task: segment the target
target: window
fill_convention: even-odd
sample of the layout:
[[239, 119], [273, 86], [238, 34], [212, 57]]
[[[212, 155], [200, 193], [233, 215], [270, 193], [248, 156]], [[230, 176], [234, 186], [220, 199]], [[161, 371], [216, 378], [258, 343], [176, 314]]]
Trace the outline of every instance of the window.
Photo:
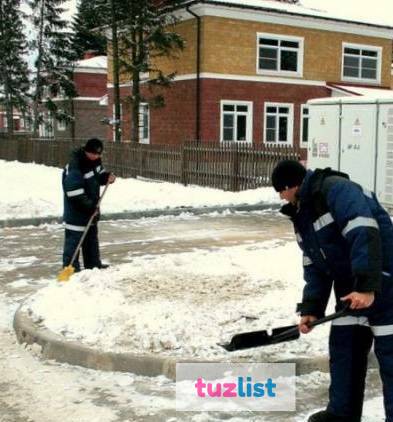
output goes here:
[[[67, 124], [65, 120], [57, 120], [57, 130], [60, 131], [65, 131], [67, 126]], [[63, 110], [60, 110], [60, 114], [63, 116], [65, 114]]]
[[146, 103], [141, 103], [139, 109], [139, 141], [140, 143], [149, 144], [150, 142], [149, 136], [150, 132], [150, 114], [149, 105]]
[[303, 149], [308, 147], [308, 142], [309, 122], [309, 110], [308, 106], [304, 105], [301, 105], [301, 132], [300, 136], [301, 136], [300, 141], [300, 145]]
[[382, 49], [379, 47], [364, 46], [355, 44], [343, 44], [342, 76], [342, 80], [364, 81], [380, 82], [381, 54]]
[[54, 125], [54, 120], [52, 115], [48, 112], [49, 113], [40, 113], [40, 118], [42, 119], [39, 125], [39, 136], [43, 138], [53, 138], [54, 136], [54, 129], [53, 131]]
[[265, 103], [265, 119], [264, 142], [269, 144], [282, 145], [292, 145], [293, 131], [293, 105], [280, 103], [275, 104], [271, 103]]
[[46, 100], [49, 96], [50, 98], [50, 93], [49, 88], [48, 86], [44, 86], [42, 89], [42, 100]]
[[63, 87], [59, 87], [56, 97], [60, 99], [64, 99], [66, 97], [64, 88]]
[[57, 130], [60, 131], [65, 131], [66, 129], [66, 121], [62, 120], [58, 120], [57, 123]]
[[226, 142], [230, 141], [239, 142], [245, 142], [252, 143], [252, 102], [226, 101], [221, 101], [221, 142]]
[[303, 38], [276, 35], [272, 34], [263, 34], [259, 33], [257, 37], [258, 43], [257, 72], [264, 74], [278, 74], [302, 76], [303, 70]]

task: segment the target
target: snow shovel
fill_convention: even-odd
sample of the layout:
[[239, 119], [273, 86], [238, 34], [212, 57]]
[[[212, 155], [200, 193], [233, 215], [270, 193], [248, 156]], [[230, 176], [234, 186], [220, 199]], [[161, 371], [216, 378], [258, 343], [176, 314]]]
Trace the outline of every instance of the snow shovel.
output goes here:
[[109, 185], [108, 181], [97, 203], [96, 208], [94, 212], [91, 216], [85, 228], [81, 238], [76, 248], [72, 257], [69, 265], [63, 268], [57, 276], [57, 280], [60, 282], [64, 282], [68, 281], [70, 277], [74, 274], [75, 270], [73, 264], [79, 252], [85, 238], [94, 218], [98, 213], [101, 202], [106, 192]]
[[[291, 325], [289, 326], [279, 327], [273, 329], [270, 335], [267, 330], [247, 332], [234, 335], [229, 343], [218, 344], [226, 350], [230, 352], [245, 349], [270, 345], [288, 341], [296, 340], [301, 336], [297, 325]], [[345, 308], [337, 312], [316, 320], [308, 324], [310, 328], [338, 318], [346, 315], [348, 310], [348, 304]]]

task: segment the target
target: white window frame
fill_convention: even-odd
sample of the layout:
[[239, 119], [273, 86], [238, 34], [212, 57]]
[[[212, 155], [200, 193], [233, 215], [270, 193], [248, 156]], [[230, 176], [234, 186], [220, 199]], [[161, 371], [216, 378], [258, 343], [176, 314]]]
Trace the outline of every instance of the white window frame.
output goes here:
[[[139, 110], [139, 142], [143, 144], [149, 144], [150, 142], [150, 108], [148, 103], [140, 103]], [[143, 108], [146, 107], [147, 113], [147, 135], [146, 139], [143, 135], [145, 127], [143, 123], [144, 123], [143, 116], [144, 118], [144, 112]]]
[[[342, 49], [341, 72], [341, 78], [343, 81], [356, 82], [364, 82], [376, 84], [380, 84], [381, 82], [382, 52], [384, 48], [376, 46], [351, 43], [347, 43], [343, 42], [342, 45]], [[357, 77], [344, 76], [344, 54], [345, 48], [351, 48], [363, 50], [367, 50], [377, 52], [377, 67], [376, 72], [377, 70], [377, 75], [376, 79], [362, 78], [361, 76]]]
[[[303, 77], [304, 48], [304, 37], [298, 37], [286, 35], [267, 33], [257, 33], [257, 37], [256, 41], [257, 45], [256, 73], [263, 75], [286, 76], [290, 76]], [[281, 41], [293, 41], [299, 43], [299, 49], [292, 49], [289, 47], [282, 48], [277, 46], [279, 53], [282, 49], [286, 49], [292, 51], [297, 51], [297, 71], [286, 71], [280, 69], [280, 59], [282, 55], [278, 54], [278, 70], [259, 69], [260, 51], [259, 39], [264, 38], [271, 39]]]
[[[252, 144], [253, 124], [253, 102], [249, 101], [227, 100], [220, 100], [220, 142], [233, 142], [243, 144]], [[224, 105], [239, 106], [248, 106], [248, 112], [240, 112], [234, 111], [235, 116], [234, 121], [234, 130], [236, 134], [237, 128], [237, 122], [236, 115], [246, 115], [246, 140], [238, 140], [228, 141], [224, 140]]]
[[50, 98], [50, 91], [48, 86], [44, 86], [42, 89], [42, 100], [44, 100], [45, 101], [49, 96]]
[[65, 131], [67, 127], [67, 122], [64, 120], [57, 120], [57, 131]]
[[48, 112], [47, 115], [47, 121], [46, 119], [47, 124], [46, 129], [47, 137], [49, 138], [53, 138], [54, 136], [54, 124], [55, 120], [51, 112]]
[[60, 99], [64, 99], [65, 97], [65, 91], [63, 87], [59, 87], [59, 89], [57, 93], [56, 98]]
[[40, 115], [43, 119], [39, 126], [39, 136], [42, 138], [53, 138], [54, 136], [54, 121], [53, 117], [50, 112], [41, 112]]
[[[307, 119], [308, 123], [308, 131], [310, 127], [310, 115], [309, 113], [310, 109], [308, 105], [307, 104], [303, 104], [301, 105], [300, 116], [300, 147], [303, 148], [308, 148], [308, 142], [303, 142], [303, 135], [304, 123], [304, 119]], [[304, 115], [304, 110], [307, 109], [308, 111], [308, 115]]]
[[[294, 105], [291, 103], [267, 102], [265, 102], [264, 107], [264, 121], [263, 128], [264, 126], [263, 138], [263, 142], [268, 145], [285, 146], [292, 146], [293, 144], [294, 109]], [[277, 125], [276, 137], [275, 135], [275, 142], [267, 141], [267, 115], [268, 117], [267, 108], [270, 107], [285, 107], [289, 108], [289, 113], [284, 115], [288, 115], [287, 136], [287, 142], [278, 142], [278, 137], [279, 129]], [[280, 113], [274, 114], [279, 117]]]

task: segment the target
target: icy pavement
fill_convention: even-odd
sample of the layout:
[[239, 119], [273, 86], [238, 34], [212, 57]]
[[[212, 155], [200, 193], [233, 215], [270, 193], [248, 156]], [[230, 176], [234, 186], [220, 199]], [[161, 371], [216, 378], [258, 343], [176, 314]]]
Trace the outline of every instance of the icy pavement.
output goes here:
[[[226, 420], [231, 422], [244, 421], [300, 422], [313, 410], [323, 407], [326, 398], [328, 375], [319, 372], [297, 377], [297, 413], [291, 413], [179, 413], [175, 411], [175, 384], [163, 377], [147, 378], [125, 374], [102, 372], [42, 361], [34, 346], [26, 348], [17, 344], [11, 326], [13, 313], [25, 296], [46, 287], [58, 286], [55, 280], [59, 265], [63, 230], [58, 226], [45, 226], [37, 228], [6, 229], [1, 232], [0, 295], [0, 422], [56, 422], [60, 420], [110, 422], [144, 421], [149, 422], [171, 422], [180, 421], [205, 422]], [[129, 283], [138, 295], [142, 294], [134, 277], [149, 268], [149, 295], [154, 298], [154, 282], [163, 287], [166, 272], [178, 274], [179, 279], [184, 270], [196, 288], [189, 292], [191, 297], [205, 288], [207, 297], [212, 295], [214, 289], [222, 288], [235, 304], [240, 297], [231, 292], [231, 281], [234, 277], [243, 294], [251, 294], [256, 288], [259, 296], [268, 285], [258, 287], [261, 280], [260, 266], [264, 264], [260, 254], [272, 250], [280, 253], [291, 247], [292, 231], [286, 220], [264, 213], [199, 216], [104, 223], [100, 224], [103, 254], [113, 265], [120, 264], [112, 270], [115, 277], [125, 269], [135, 271]], [[375, 371], [370, 371], [364, 422], [383, 422], [383, 415], [379, 379]], [[265, 261], [277, 270], [268, 274], [272, 281], [280, 280], [284, 270], [283, 259], [265, 256]], [[112, 278], [105, 281], [109, 290], [117, 291], [121, 278]], [[266, 305], [273, 309], [267, 298], [262, 297], [257, 312]], [[229, 320], [227, 325], [237, 330], [239, 321]], [[189, 291], [179, 288], [174, 297], [180, 297]], [[296, 297], [287, 298], [292, 313]], [[209, 275], [198, 284], [199, 276], [204, 271]], [[249, 260], [236, 258], [244, 253], [249, 254]], [[284, 285], [289, 285], [294, 274], [284, 280]], [[271, 319], [270, 323], [281, 324], [279, 320]], [[105, 288], [103, 280], [96, 288]], [[175, 287], [176, 277], [168, 287]], [[288, 256], [296, 250], [288, 250]], [[226, 266], [231, 262], [238, 265]], [[276, 225], [277, 231], [270, 229]], [[327, 338], [320, 342], [326, 344]]]

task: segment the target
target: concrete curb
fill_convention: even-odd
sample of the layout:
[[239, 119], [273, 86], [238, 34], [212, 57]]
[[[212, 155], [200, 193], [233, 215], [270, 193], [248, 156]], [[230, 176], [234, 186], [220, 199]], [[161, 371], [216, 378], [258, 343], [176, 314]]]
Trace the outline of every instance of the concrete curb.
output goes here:
[[153, 376], [164, 375], [170, 378], [174, 378], [175, 370], [176, 360], [172, 358], [166, 358], [149, 355], [137, 355], [129, 353], [121, 353], [103, 352], [86, 346], [78, 342], [72, 341], [66, 341], [61, 336], [56, 334], [45, 328], [39, 327], [29, 318], [28, 314], [19, 308], [15, 314], [13, 324], [16, 335], [19, 343], [34, 344], [40, 345], [42, 356], [47, 359], [52, 359], [56, 361], [98, 370], [109, 371], [131, 372], [138, 375]]
[[[257, 203], [259, 204], [249, 205], [245, 204], [233, 206], [217, 206], [196, 208], [190, 207], [182, 207], [163, 209], [159, 209], [113, 213], [106, 213], [101, 216], [100, 221], [118, 220], [125, 219], [129, 219], [152, 218], [162, 216], [179, 215], [183, 213], [189, 213], [197, 215], [215, 212], [222, 212], [226, 210], [235, 211], [261, 211], [270, 209], [277, 210], [280, 208], [280, 204], [275, 204]], [[38, 226], [42, 224], [62, 224], [62, 217], [56, 216], [50, 216], [48, 217], [43, 217], [15, 219], [0, 220], [0, 228], [11, 227], [34, 226]]]
[[[19, 343], [34, 344], [41, 346], [41, 353], [44, 358], [97, 370], [108, 371], [130, 372], [137, 375], [154, 376], [163, 375], [170, 379], [175, 380], [176, 376], [176, 363], [187, 362], [208, 362], [207, 360], [166, 357], [151, 355], [140, 355], [128, 353], [103, 352], [86, 346], [78, 342], [64, 340], [62, 337], [34, 323], [26, 312], [21, 309], [23, 305], [15, 313], [13, 325]], [[326, 356], [312, 358], [299, 358], [291, 360], [280, 360], [275, 362], [285, 362], [296, 363], [296, 375], [301, 375], [316, 371], [329, 372], [329, 362]], [[369, 363], [372, 368], [377, 366], [375, 356], [371, 354]], [[240, 359], [227, 360], [233, 362], [241, 362]]]

